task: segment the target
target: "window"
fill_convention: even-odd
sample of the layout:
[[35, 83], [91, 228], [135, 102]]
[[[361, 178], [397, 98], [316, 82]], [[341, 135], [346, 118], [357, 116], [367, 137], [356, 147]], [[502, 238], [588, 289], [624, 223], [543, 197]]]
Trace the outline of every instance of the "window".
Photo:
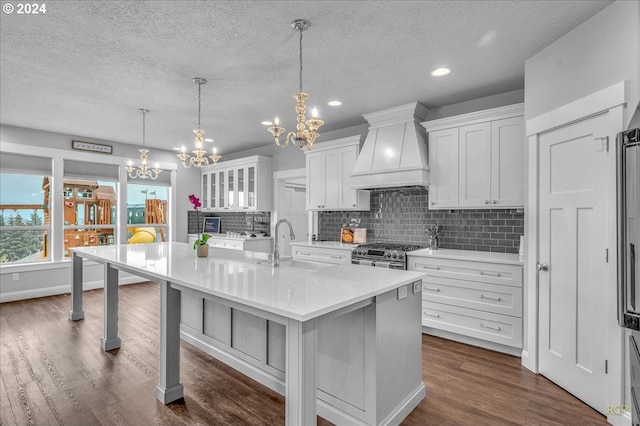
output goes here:
[[42, 172], [6, 172], [4, 166], [5, 161], [10, 159], [3, 158], [3, 171], [0, 175], [0, 264], [9, 264], [39, 262], [50, 260], [50, 242], [49, 237], [51, 228], [48, 219], [50, 203], [45, 197], [45, 186], [50, 182], [50, 177]]
[[71, 179], [65, 178], [63, 191], [64, 197], [63, 213], [64, 217], [64, 257], [68, 259], [71, 255], [70, 248], [77, 247], [105, 245], [111, 245], [115, 243], [116, 206], [116, 182]]
[[63, 227], [64, 231], [63, 248], [63, 258], [71, 258], [71, 248], [115, 244], [117, 195], [117, 183], [119, 175], [118, 165], [99, 164], [65, 159], [64, 164], [63, 197]]
[[164, 242], [168, 241], [168, 211], [169, 187], [157, 185], [128, 183], [127, 188], [127, 216], [128, 242], [131, 244], [143, 243]]

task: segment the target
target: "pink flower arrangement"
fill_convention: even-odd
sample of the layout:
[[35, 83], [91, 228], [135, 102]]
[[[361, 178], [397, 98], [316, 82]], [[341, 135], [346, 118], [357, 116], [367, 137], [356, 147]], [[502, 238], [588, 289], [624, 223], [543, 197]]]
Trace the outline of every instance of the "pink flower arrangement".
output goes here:
[[189, 196], [189, 200], [192, 204], [194, 208], [194, 210], [198, 211], [198, 208], [200, 208], [202, 204], [201, 205], [200, 199], [193, 194], [192, 194], [190, 195]]
[[200, 228], [199, 213], [199, 209], [202, 205], [199, 198], [193, 194], [189, 195], [189, 200], [193, 206], [197, 214], [198, 238], [194, 243], [194, 251], [198, 245], [206, 245], [210, 235], [206, 234], [200, 234], [199, 230]]

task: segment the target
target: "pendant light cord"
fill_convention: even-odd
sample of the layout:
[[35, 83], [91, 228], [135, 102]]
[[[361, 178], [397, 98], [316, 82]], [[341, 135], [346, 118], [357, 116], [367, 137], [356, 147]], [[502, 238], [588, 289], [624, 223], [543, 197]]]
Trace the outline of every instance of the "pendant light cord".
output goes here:
[[200, 118], [201, 114], [201, 88], [202, 82], [200, 81], [198, 81], [198, 129], [202, 128], [201, 127], [201, 122]]
[[146, 147], [145, 138], [145, 127], [146, 129], [145, 123], [146, 113], [143, 109], [142, 113], [143, 119], [143, 127], [142, 131], [143, 139], [143, 147]]
[[302, 82], [303, 68], [302, 51], [302, 47], [303, 29], [301, 26], [299, 29], [300, 34], [299, 41], [299, 60], [300, 64], [299, 75], [299, 92], [303, 92], [302, 87], [303, 87]]

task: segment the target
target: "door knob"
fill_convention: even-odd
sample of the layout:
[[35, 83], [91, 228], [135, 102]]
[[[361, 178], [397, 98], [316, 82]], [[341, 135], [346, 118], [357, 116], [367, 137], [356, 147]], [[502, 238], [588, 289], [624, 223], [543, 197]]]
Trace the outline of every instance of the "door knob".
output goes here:
[[538, 263], [537, 265], [537, 269], [540, 271], [548, 271], [549, 268], [547, 264], [543, 263], [542, 264]]

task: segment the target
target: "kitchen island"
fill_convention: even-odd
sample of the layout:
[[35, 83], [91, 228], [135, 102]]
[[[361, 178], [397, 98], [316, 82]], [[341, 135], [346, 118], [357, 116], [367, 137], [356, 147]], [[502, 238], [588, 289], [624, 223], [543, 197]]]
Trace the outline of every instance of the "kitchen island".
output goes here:
[[[118, 271], [122, 270], [159, 283], [161, 288], [160, 382], [157, 388], [157, 398], [165, 404], [183, 398], [183, 387], [180, 381], [180, 335], [202, 349], [285, 395], [286, 401], [286, 423], [290, 425], [316, 424], [316, 413], [338, 424], [398, 424], [424, 398], [425, 392], [421, 371], [420, 295], [423, 273], [386, 270], [348, 265], [331, 266], [295, 260], [282, 260], [280, 268], [273, 268], [263, 253], [212, 249], [208, 258], [197, 258], [192, 248], [185, 242], [77, 248], [73, 250], [72, 320], [82, 319], [82, 268], [83, 258], [105, 264], [105, 296], [103, 350], [112, 350], [122, 345], [118, 336]], [[254, 355], [263, 351], [263, 359]]]

